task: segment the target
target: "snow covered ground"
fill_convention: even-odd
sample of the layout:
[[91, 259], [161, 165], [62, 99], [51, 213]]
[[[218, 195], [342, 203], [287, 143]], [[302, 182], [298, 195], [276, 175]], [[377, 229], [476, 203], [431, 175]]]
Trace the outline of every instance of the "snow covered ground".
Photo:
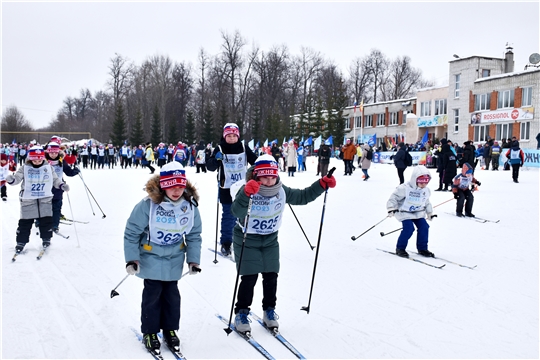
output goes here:
[[[449, 215], [456, 210], [453, 200], [436, 208], [437, 218], [431, 223], [429, 249], [442, 258], [477, 267], [473, 270], [450, 264], [439, 270], [387, 254], [376, 249], [394, 250], [399, 231], [381, 238], [380, 233], [398, 229], [401, 224], [393, 219], [387, 219], [356, 241], [350, 240], [386, 217], [385, 203], [399, 181], [393, 165], [372, 165], [369, 181], [362, 182], [360, 170], [345, 178], [342, 163], [335, 159], [337, 186], [328, 193], [310, 314], [300, 310], [308, 301], [315, 256], [290, 210], [286, 210], [280, 234], [281, 258], [277, 310], [282, 334], [307, 358], [438, 358], [539, 358], [539, 174], [538, 169], [522, 169], [518, 184], [512, 183], [510, 171], [477, 171], [476, 176], [483, 184], [475, 195], [474, 214], [489, 219], [500, 219], [500, 223], [479, 223]], [[126, 221], [134, 205], [144, 197], [143, 185], [150, 176], [148, 170], [132, 169], [83, 170], [84, 180], [106, 217], [94, 202], [92, 209], [80, 178], [66, 178], [72, 190], [64, 199], [63, 214], [90, 224], [62, 225], [61, 230], [69, 239], [54, 237], [50, 249], [40, 261], [35, 260], [41, 244], [34, 232], [25, 253], [12, 263], [19, 210], [18, 187], [8, 187], [8, 201], [2, 204], [2, 359], [149, 359], [149, 355], [137, 341], [130, 327], [139, 328], [142, 280], [130, 276], [117, 290], [121, 295], [111, 299], [110, 292], [126, 274], [123, 252], [123, 233]], [[179, 283], [182, 300], [180, 337], [182, 350], [189, 359], [256, 359], [262, 356], [235, 334], [226, 335], [216, 313], [229, 317], [236, 273], [233, 262], [218, 257], [218, 264], [213, 264], [214, 254], [206, 248], [214, 247], [215, 235], [217, 186], [215, 173], [195, 174], [195, 168], [187, 168], [187, 177], [198, 187], [201, 197], [199, 208], [203, 217], [202, 274], [183, 278]], [[323, 202], [323, 196], [308, 205], [293, 208], [312, 245], [317, 245]], [[292, 354], [254, 322], [252, 335], [277, 358], [293, 358]], [[316, 164], [310, 157], [307, 171], [290, 178], [281, 172], [282, 180], [288, 186], [302, 188], [315, 181]], [[252, 310], [261, 315], [262, 285], [258, 281]], [[433, 192], [432, 203], [436, 205], [452, 198], [451, 193]], [[437, 186], [437, 174], [431, 169], [434, 179], [429, 186], [433, 191]], [[407, 248], [415, 251], [414, 234]], [[165, 359], [173, 356], [164, 348]], [[440, 260], [430, 259], [433, 264], [443, 264]], [[405, 173], [407, 180], [411, 173], [409, 168]]]

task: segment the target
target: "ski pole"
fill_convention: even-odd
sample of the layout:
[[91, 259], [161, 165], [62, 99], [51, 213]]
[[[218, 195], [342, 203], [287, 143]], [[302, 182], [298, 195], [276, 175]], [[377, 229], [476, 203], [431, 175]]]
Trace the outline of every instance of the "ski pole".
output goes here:
[[[326, 187], [325, 192], [322, 212], [320, 225], [317, 245], [316, 248], [317, 248], [314, 263], [310, 292], [308, 304], [300, 309], [305, 311], [309, 314], [312, 295], [315, 277], [318, 257], [320, 247], [320, 243], [322, 232], [324, 218], [326, 202], [328, 190], [328, 187]], [[331, 177], [336, 168], [334, 167], [325, 175], [329, 178]]]
[[454, 200], [456, 199], [452, 198], [439, 204], [432, 207], [434, 208], [444, 204], [450, 201]]
[[392, 231], [386, 233], [382, 232], [380, 232], [381, 237], [385, 236], [398, 231], [403, 229], [401, 228], [397, 228], [399, 229], [396, 229]]
[[238, 261], [236, 278], [231, 307], [228, 327], [223, 330], [229, 335], [232, 332], [231, 325], [235, 299], [237, 291], [240, 273], [240, 267], [241, 267], [247, 232], [251, 210], [253, 199], [253, 195], [251, 195], [249, 200], [247, 212], [244, 223], [243, 235], [243, 239], [242, 244], [239, 260]]
[[88, 191], [88, 189], [85, 184], [81, 174], [79, 171], [79, 175], [84, 185], [88, 200], [91, 207], [92, 212], [95, 217], [95, 214], [90, 198]]
[[291, 205], [290, 203], [289, 205], [290, 209], [298, 223], [308, 243], [312, 251], [315, 247], [316, 246], [312, 246], [308, 238], [299, 221], [295, 214]]
[[103, 220], [106, 216], [103, 211], [99, 205], [99, 204], [93, 195], [90, 190], [87, 186], [82, 177], [81, 173], [78, 174], [80, 175], [83, 182], [83, 183], [86, 188], [88, 192], [92, 197], [94, 201], [102, 213], [103, 217], [102, 215]]
[[376, 224], [371, 227], [361, 234], [355, 237], [356, 236], [352, 236], [351, 239], [354, 241], [362, 236], [368, 232], [381, 223], [389, 217], [387, 216], [384, 218]]
[[116, 290], [127, 278], [131, 274], [127, 274], [120, 282], [111, 292], [111, 298], [113, 298], [115, 296], [119, 295], [119, 294]]
[[215, 258], [213, 262], [215, 264], [219, 263], [218, 262], [217, 257], [217, 251], [218, 233], [218, 228], [219, 208], [219, 203], [220, 195], [219, 197], [220, 188], [219, 183], [220, 185], [219, 175], [220, 173], [218, 169], [218, 173], [217, 190], [217, 200], [216, 215], [215, 234]]
[[[73, 212], [70, 200], [69, 193], [68, 191], [66, 194], [67, 196], [70, 209], [72, 219], [74, 218], [73, 213]], [[80, 248], [80, 244], [78, 236], [78, 233], [76, 229], [76, 225], [74, 221], [73, 223], [73, 226], [76, 234], [77, 242], [77, 247]]]

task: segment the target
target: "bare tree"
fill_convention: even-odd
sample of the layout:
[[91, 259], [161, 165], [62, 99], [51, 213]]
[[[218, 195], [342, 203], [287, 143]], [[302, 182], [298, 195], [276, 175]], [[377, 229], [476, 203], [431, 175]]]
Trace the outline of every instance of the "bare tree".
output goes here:
[[378, 95], [383, 92], [382, 90], [387, 80], [388, 74], [389, 61], [386, 57], [380, 50], [376, 49], [372, 49], [369, 55], [365, 58], [366, 64], [366, 69], [370, 77], [372, 88], [373, 95], [372, 102], [377, 102], [379, 99]]
[[15, 106], [8, 106], [2, 115], [2, 118], [0, 127], [2, 131], [2, 143], [6, 142], [11, 141], [10, 137], [13, 138], [13, 135], [8, 135], [4, 133], [9, 131], [24, 132], [30, 132], [34, 130], [30, 123], [26, 118], [22, 112]]
[[109, 74], [111, 78], [108, 83], [110, 87], [113, 92], [113, 97], [115, 102], [124, 97], [129, 89], [131, 81], [133, 69], [133, 65], [130, 63], [128, 63], [128, 59], [116, 53], [115, 52], [115, 57], [111, 59], [111, 63], [109, 66]]
[[367, 68], [367, 63], [366, 59], [355, 58], [349, 68], [349, 77], [348, 86], [351, 90], [354, 98], [353, 101], [356, 100], [359, 104], [361, 101], [361, 99], [368, 98], [368, 90], [371, 85], [371, 79], [369, 71]]

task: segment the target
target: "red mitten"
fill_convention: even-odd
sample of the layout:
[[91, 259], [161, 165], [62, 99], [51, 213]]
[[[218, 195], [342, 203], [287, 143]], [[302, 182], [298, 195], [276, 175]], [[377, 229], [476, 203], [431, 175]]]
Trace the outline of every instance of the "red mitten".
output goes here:
[[323, 176], [319, 181], [320, 185], [326, 190], [328, 188], [334, 188], [336, 185], [336, 181], [335, 177], [331, 176], [332, 177]]
[[66, 155], [64, 159], [69, 165], [73, 165], [76, 161], [77, 160], [76, 156], [72, 155]]
[[259, 192], [260, 185], [261, 184], [254, 180], [249, 180], [251, 181], [248, 181], [244, 188], [244, 193], [249, 197]]

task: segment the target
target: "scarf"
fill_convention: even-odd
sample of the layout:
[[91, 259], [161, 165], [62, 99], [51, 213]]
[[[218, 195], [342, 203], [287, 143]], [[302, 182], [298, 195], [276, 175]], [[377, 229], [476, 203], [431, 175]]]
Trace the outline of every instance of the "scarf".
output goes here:
[[280, 181], [274, 185], [269, 187], [265, 186], [260, 186], [258, 194], [265, 197], [272, 197], [276, 196], [279, 192], [282, 186], [282, 182]]

